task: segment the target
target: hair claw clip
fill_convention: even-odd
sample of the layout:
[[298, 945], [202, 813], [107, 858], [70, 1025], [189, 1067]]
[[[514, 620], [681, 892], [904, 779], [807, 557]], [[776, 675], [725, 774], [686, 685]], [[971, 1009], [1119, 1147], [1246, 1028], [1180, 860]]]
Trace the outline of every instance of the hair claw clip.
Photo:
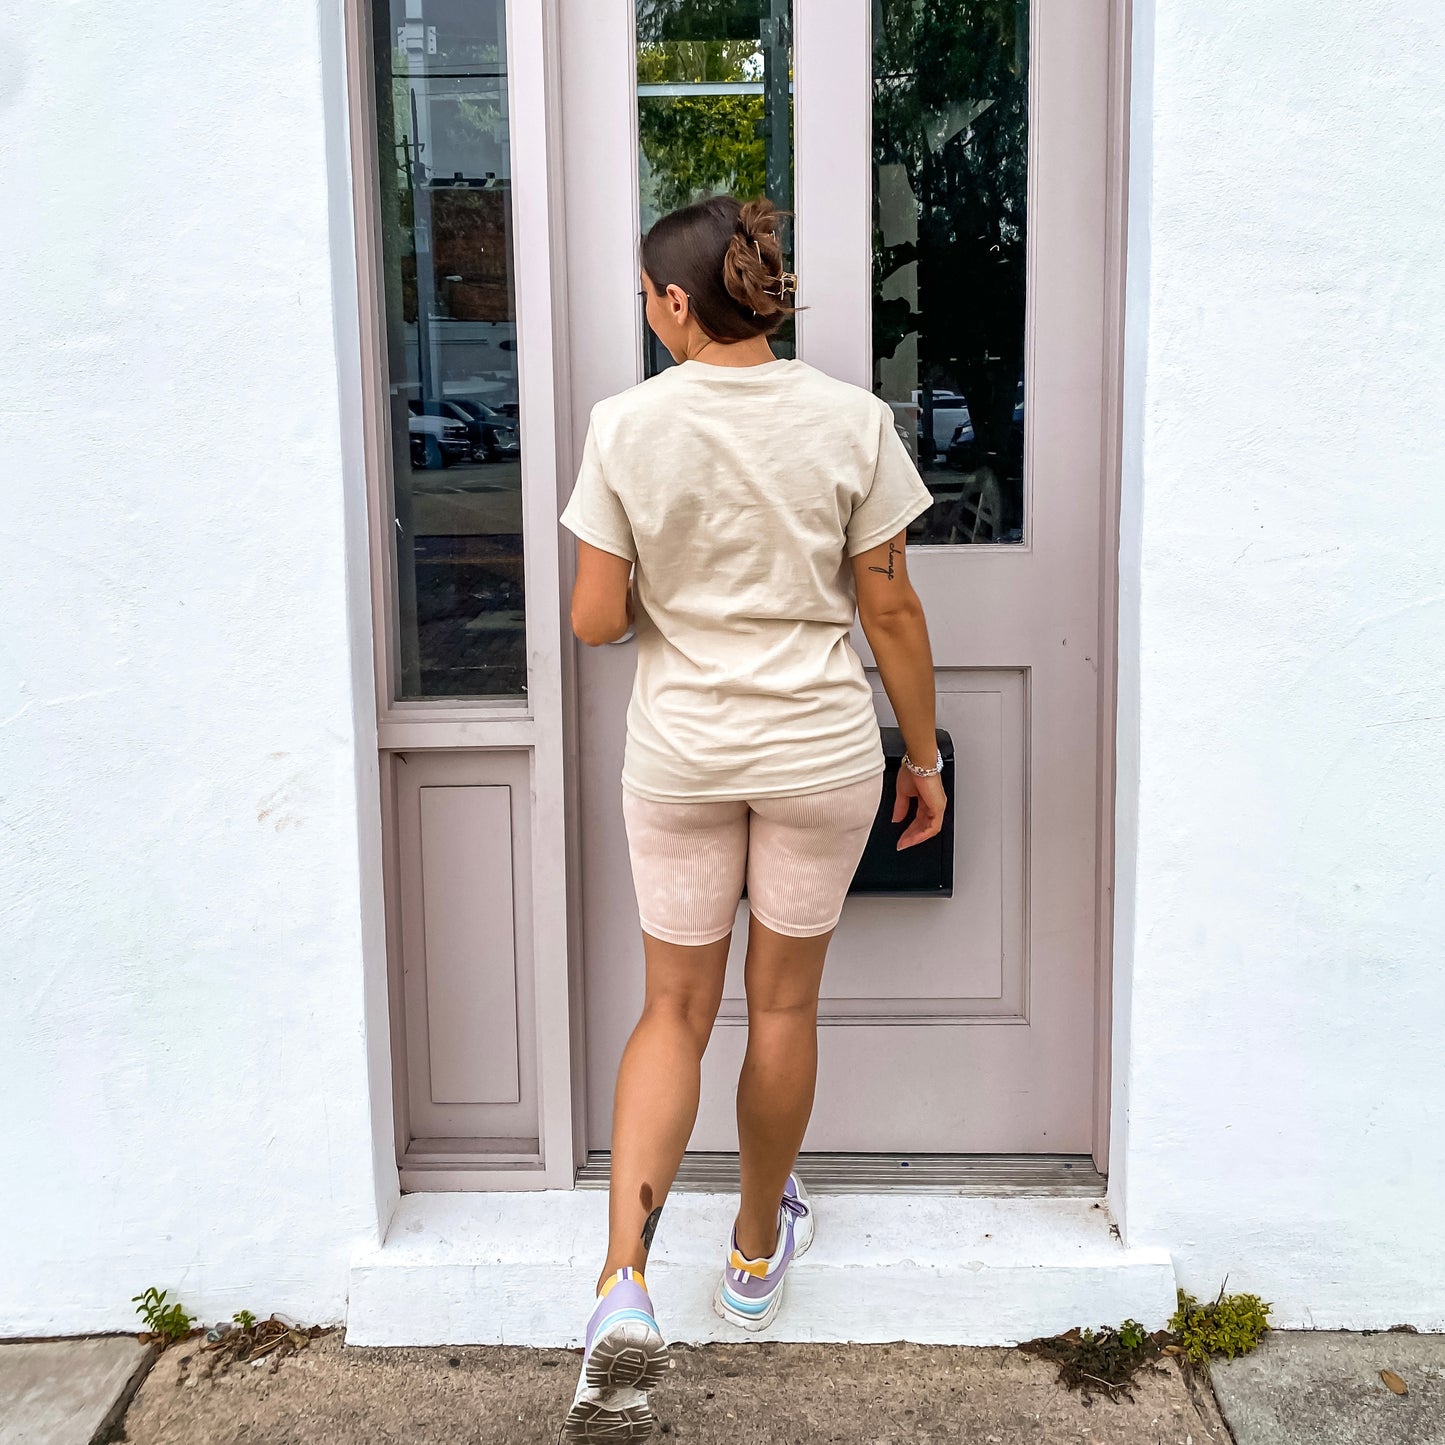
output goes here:
[[[772, 295], [781, 299], [791, 292], [796, 296], [798, 278], [796, 273], [784, 271], [779, 274], [779, 289], [774, 291], [765, 288], [765, 294]], [[761, 253], [760, 245], [755, 238], [753, 243], [757, 252], [760, 264], [766, 266]]]

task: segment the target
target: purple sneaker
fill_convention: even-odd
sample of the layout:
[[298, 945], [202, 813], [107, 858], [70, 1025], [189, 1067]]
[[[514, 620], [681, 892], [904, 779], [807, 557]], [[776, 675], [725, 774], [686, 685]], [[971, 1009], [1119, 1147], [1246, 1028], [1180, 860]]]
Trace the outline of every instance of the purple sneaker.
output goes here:
[[750, 1331], [760, 1331], [772, 1321], [781, 1306], [784, 1282], [789, 1265], [811, 1246], [815, 1229], [813, 1213], [808, 1197], [797, 1174], [790, 1174], [780, 1203], [777, 1246], [770, 1259], [750, 1260], [739, 1251], [734, 1228], [727, 1264], [714, 1295], [714, 1309], [723, 1319]]
[[646, 1392], [658, 1385], [669, 1365], [667, 1347], [658, 1328], [642, 1274], [629, 1266], [615, 1272], [603, 1285], [587, 1330], [583, 1364], [573, 1402], [564, 1424], [564, 1438], [570, 1442], [624, 1442], [645, 1440], [652, 1432], [655, 1423]]

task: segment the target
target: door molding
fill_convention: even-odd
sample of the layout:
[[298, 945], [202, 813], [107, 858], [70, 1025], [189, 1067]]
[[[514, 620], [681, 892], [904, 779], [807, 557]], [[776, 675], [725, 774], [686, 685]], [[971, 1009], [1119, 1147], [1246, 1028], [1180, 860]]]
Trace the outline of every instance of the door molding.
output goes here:
[[1099, 663], [1105, 683], [1100, 688], [1097, 833], [1096, 1042], [1094, 1165], [1101, 1175], [1109, 1174], [1113, 1090], [1114, 950], [1113, 944], [1116, 855], [1116, 804], [1118, 720], [1119, 553], [1122, 497], [1124, 350], [1133, 0], [1109, 0], [1108, 163], [1105, 200], [1106, 218], [1105, 336], [1100, 567]]

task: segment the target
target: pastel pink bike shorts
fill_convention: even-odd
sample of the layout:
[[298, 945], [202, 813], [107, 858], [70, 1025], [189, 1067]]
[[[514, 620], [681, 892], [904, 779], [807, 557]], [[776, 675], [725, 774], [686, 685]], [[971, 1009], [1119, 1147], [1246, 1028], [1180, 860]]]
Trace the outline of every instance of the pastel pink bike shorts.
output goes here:
[[863, 780], [806, 794], [727, 801], [654, 801], [623, 788], [623, 810], [641, 925], [645, 932], [666, 942], [702, 946], [731, 933], [745, 882], [751, 913], [765, 926], [781, 934], [804, 937], [826, 933], [837, 926], [848, 888], [862, 855], [881, 798], [882, 772]]

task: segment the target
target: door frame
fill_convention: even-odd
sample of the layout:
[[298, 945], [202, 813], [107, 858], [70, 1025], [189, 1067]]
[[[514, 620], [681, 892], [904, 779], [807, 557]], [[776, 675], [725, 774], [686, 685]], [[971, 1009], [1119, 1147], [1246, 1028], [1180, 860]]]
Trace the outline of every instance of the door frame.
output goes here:
[[[579, 1143], [575, 1112], [576, 1040], [569, 1022], [577, 986], [570, 882], [576, 871], [568, 856], [567, 727], [563, 700], [573, 653], [564, 643], [564, 558], [556, 519], [558, 466], [569, 450], [559, 429], [569, 412], [565, 370], [558, 367], [559, 318], [566, 293], [558, 237], [562, 202], [558, 143], [557, 0], [506, 0], [506, 37], [519, 402], [524, 583], [528, 692], [526, 699], [397, 701], [394, 696], [396, 583], [388, 497], [392, 453], [381, 247], [369, 0], [342, 0], [351, 174], [355, 229], [373, 645], [381, 783], [391, 1041], [391, 1086], [399, 1177], [404, 1191], [571, 1188]], [[407, 1111], [394, 778], [398, 758], [410, 749], [527, 756], [532, 843], [529, 852], [534, 1009], [518, 1025], [535, 1031], [538, 1152], [529, 1162], [410, 1170], [401, 1162], [407, 1150]]]
[[[519, 383], [528, 681], [526, 701], [393, 701], [395, 579], [389, 520], [389, 411], [368, 0], [342, 0], [362, 371], [362, 421], [367, 497], [378, 747], [381, 758], [383, 851], [394, 862], [397, 833], [392, 795], [396, 756], [407, 749], [526, 752], [530, 762], [535, 1011], [540, 1143], [535, 1163], [412, 1173], [398, 1165], [404, 1190], [569, 1189], [586, 1160], [585, 1057], [577, 768], [580, 722], [575, 645], [565, 621], [575, 562], [555, 522], [579, 463], [579, 427], [573, 411], [566, 355], [568, 242], [561, 109], [561, 0], [506, 0]], [[1104, 392], [1100, 548], [1100, 655], [1095, 968], [1094, 1161], [1107, 1173], [1111, 1116], [1120, 484], [1123, 446], [1124, 317], [1132, 0], [1093, 0], [1108, 10], [1109, 31]], [[860, 283], [871, 288], [867, 247], [832, 252], [805, 228], [809, 187], [837, 179], [809, 166], [803, 119], [807, 98], [799, 91], [795, 109], [799, 270], [863, 266]], [[401, 997], [396, 867], [386, 869], [388, 992], [393, 1001], [391, 1078], [399, 1161], [406, 1148], [404, 1030], [394, 1001]], [[836, 46], [827, 0], [794, 0], [795, 53]], [[825, 316], [800, 315], [810, 347], [833, 344]], [[632, 104], [631, 54], [612, 58], [627, 67]]]

